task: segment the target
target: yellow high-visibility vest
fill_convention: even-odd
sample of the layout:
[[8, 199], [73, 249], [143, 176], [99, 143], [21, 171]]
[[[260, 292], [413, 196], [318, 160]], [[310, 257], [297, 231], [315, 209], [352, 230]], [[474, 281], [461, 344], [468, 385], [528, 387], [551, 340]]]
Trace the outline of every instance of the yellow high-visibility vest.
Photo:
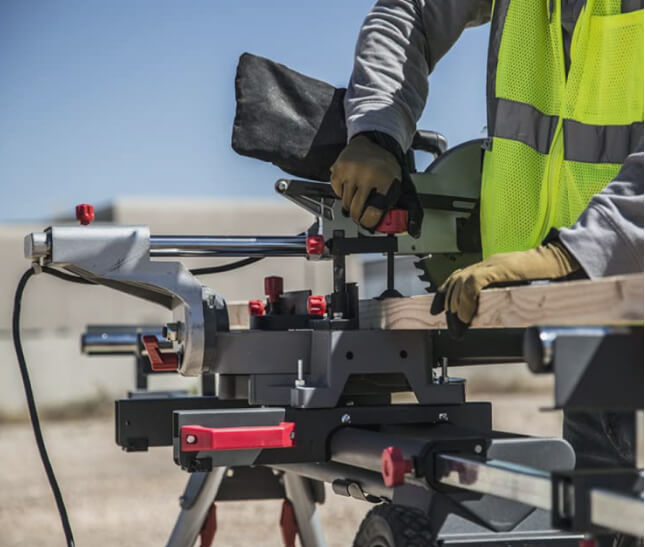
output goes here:
[[588, 0], [580, 13], [571, 41], [569, 70], [566, 74], [561, 21], [561, 0], [495, 0], [492, 14], [487, 83], [489, 144], [484, 154], [481, 196], [481, 232], [484, 257], [500, 252], [523, 250], [538, 246], [552, 227], [572, 226], [593, 195], [599, 192], [615, 177], [627, 155], [631, 152], [643, 134], [643, 10], [639, 1], [627, 0]]

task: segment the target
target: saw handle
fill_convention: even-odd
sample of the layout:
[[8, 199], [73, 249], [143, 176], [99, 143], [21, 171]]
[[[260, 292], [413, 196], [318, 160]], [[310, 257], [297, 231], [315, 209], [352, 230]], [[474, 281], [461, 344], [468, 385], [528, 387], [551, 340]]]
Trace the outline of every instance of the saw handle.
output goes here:
[[390, 209], [385, 215], [380, 223], [376, 228], [376, 231], [381, 233], [390, 234], [390, 235], [404, 233], [408, 231], [408, 211], [403, 209]]
[[448, 147], [448, 143], [446, 137], [440, 133], [430, 130], [417, 130], [413, 138], [411, 148], [414, 150], [424, 151], [432, 154], [435, 158], [438, 157], [446, 151]]

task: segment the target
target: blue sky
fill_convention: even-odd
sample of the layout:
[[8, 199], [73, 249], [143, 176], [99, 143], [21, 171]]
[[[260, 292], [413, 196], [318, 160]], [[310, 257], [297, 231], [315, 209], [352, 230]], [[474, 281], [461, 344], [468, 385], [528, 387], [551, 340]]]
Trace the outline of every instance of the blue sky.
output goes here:
[[[353, 50], [359, 27], [373, 0], [282, 1], [162, 0], [52, 0], [34, 3], [21, 0], [0, 1], [0, 220], [40, 219], [72, 210], [76, 202], [107, 204], [115, 196], [190, 197], [244, 196], [273, 197], [273, 183], [281, 171], [268, 164], [236, 155], [229, 146], [234, 109], [234, 75], [238, 56], [248, 50], [338, 86], [345, 86], [351, 71]], [[485, 122], [485, 65], [488, 28], [466, 30], [460, 41], [439, 64], [430, 80], [430, 100], [418, 127], [440, 130], [454, 144], [480, 135]]]

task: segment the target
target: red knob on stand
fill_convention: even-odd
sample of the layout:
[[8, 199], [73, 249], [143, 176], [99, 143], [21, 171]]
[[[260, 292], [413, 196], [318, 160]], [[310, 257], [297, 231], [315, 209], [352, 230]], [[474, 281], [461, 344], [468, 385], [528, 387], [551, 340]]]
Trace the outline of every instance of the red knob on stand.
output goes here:
[[395, 487], [403, 484], [405, 480], [405, 474], [413, 471], [413, 465], [411, 460], [406, 460], [399, 448], [390, 446], [383, 450], [381, 460], [381, 471], [384, 483], [387, 487]]
[[323, 255], [325, 247], [325, 242], [323, 236], [319, 235], [312, 235], [307, 237], [306, 242], [306, 251], [308, 255]]
[[283, 292], [283, 278], [278, 276], [269, 276], [264, 278], [264, 289], [270, 303], [277, 303], [279, 300]]
[[89, 225], [95, 218], [95, 214], [93, 205], [89, 204], [80, 204], [75, 207], [76, 218], [80, 223], [82, 225]]
[[263, 300], [252, 300], [248, 302], [249, 315], [254, 316], [261, 316], [265, 315], [265, 306]]
[[309, 315], [320, 316], [320, 317], [324, 316], [327, 310], [327, 305], [325, 297], [320, 295], [313, 295], [308, 297], [307, 306], [307, 311]]

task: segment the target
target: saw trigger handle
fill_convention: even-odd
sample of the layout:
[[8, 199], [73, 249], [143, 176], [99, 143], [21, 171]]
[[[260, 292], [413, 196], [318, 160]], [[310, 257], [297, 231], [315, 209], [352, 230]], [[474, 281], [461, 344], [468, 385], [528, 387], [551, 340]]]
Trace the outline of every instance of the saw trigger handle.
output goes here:
[[390, 209], [385, 215], [382, 220], [376, 228], [376, 231], [387, 234], [398, 234], [408, 232], [408, 211], [403, 209]]

